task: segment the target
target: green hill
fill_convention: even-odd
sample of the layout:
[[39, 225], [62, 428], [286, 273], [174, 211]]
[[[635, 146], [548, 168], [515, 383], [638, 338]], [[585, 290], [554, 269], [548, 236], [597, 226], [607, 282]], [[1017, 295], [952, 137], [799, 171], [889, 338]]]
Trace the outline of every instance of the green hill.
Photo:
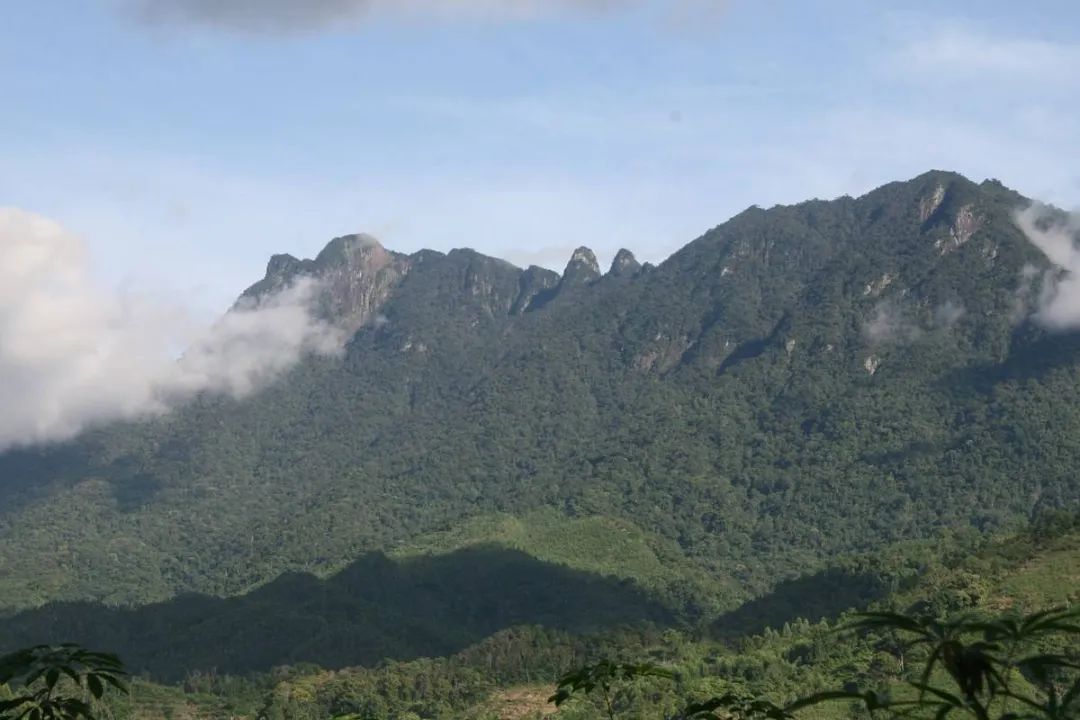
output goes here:
[[659, 535], [647, 533], [628, 521], [604, 516], [569, 517], [549, 508], [534, 511], [520, 518], [505, 514], [472, 517], [453, 529], [423, 536], [393, 550], [391, 555], [398, 557], [439, 555], [465, 548], [490, 544], [527, 553], [539, 560], [602, 576], [629, 580], [661, 600], [677, 614], [689, 620], [711, 616], [746, 595], [740, 588], [724, 578], [706, 577], [683, 553], [677, 543]]

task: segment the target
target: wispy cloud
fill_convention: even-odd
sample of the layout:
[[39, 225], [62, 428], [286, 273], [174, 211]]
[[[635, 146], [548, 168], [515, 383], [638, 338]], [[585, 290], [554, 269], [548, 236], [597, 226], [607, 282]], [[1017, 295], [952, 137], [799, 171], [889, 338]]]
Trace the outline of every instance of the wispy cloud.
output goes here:
[[933, 320], [936, 327], [948, 330], [953, 328], [963, 317], [967, 313], [962, 304], [949, 300], [936, 307], [933, 313]]
[[900, 306], [894, 302], [886, 300], [879, 303], [875, 306], [872, 316], [863, 324], [863, 333], [867, 340], [873, 344], [908, 343], [919, 339], [923, 334], [921, 329], [913, 322], [906, 318]]
[[594, 12], [628, 10], [658, 6], [662, 8], [660, 17], [676, 27], [719, 18], [730, 0], [561, 0], [126, 0], [129, 13], [150, 25], [212, 27], [227, 31], [251, 34], [290, 35], [355, 28], [366, 21], [385, 18], [408, 20], [444, 20], [463, 19], [505, 21], [526, 21], [539, 19], [566, 12]]
[[315, 318], [308, 310], [316, 286], [311, 282], [298, 283], [273, 296], [239, 305], [208, 329], [199, 327], [180, 306], [104, 291], [92, 280], [88, 255], [81, 241], [51, 220], [14, 208], [0, 208], [0, 407], [0, 451], [12, 446], [68, 439], [95, 423], [160, 413], [204, 390], [244, 396], [281, 374], [308, 353], [331, 354], [341, 350], [345, 338], [340, 330]]
[[635, 0], [302, 0], [131, 0], [129, 6], [138, 18], [151, 23], [212, 26], [226, 30], [251, 33], [292, 34], [346, 28], [378, 16], [418, 18], [485, 17], [510, 20], [527, 19], [569, 9], [598, 10], [636, 5]]
[[876, 304], [871, 315], [863, 324], [862, 331], [865, 339], [873, 345], [906, 344], [915, 342], [927, 337], [929, 333], [951, 332], [966, 314], [965, 308], [958, 302], [948, 300], [933, 307], [921, 326], [913, 317], [912, 308], [906, 308], [893, 299], [885, 299]]
[[917, 72], [920, 77], [929, 82], [944, 80], [968, 80], [980, 77], [997, 81], [1010, 80], [1059, 82], [1067, 80], [1080, 82], [1080, 45], [1037, 39], [992, 35], [956, 22], [926, 37], [914, 40], [900, 51], [895, 59], [903, 68]]

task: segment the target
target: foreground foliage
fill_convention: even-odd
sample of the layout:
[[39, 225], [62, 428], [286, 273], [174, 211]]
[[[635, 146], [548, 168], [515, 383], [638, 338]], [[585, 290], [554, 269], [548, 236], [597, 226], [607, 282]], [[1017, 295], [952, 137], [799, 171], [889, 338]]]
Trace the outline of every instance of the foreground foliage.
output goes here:
[[[678, 715], [685, 720], [793, 720], [800, 711], [826, 702], [854, 701], [875, 718], [931, 717], [941, 720], [957, 715], [982, 720], [1075, 720], [1080, 714], [1080, 608], [1047, 610], [1023, 616], [1009, 614], [993, 618], [947, 620], [889, 612], [861, 612], [848, 629], [884, 634], [883, 641], [896, 636], [895, 651], [901, 655], [918, 650], [921, 667], [914, 679], [906, 678], [883, 691], [847, 689], [827, 690], [782, 705], [734, 691], [689, 705]], [[616, 718], [611, 696], [619, 684], [628, 684], [647, 677], [673, 678], [673, 672], [648, 664], [619, 664], [604, 660], [571, 672], [561, 678], [551, 700], [558, 708], [574, 698], [595, 693], [602, 697], [602, 707], [610, 720]]]
[[108, 686], [126, 693], [125, 671], [121, 662], [115, 655], [90, 651], [75, 645], [31, 647], [0, 657], [0, 690], [7, 688], [7, 697], [0, 693], [0, 719], [9, 720], [95, 720], [94, 703], [103, 699]]

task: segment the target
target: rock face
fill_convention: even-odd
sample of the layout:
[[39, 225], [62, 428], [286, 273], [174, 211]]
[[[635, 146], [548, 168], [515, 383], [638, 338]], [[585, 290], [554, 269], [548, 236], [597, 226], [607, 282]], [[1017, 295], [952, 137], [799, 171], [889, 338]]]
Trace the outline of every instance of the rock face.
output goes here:
[[935, 242], [935, 248], [943, 255], [959, 248], [968, 242], [972, 236], [982, 225], [982, 219], [976, 214], [972, 205], [968, 204], [960, 207], [948, 228], [948, 235], [940, 238]]
[[[938, 227], [941, 232], [931, 233], [935, 236], [934, 247], [940, 256], [954, 251], [965, 245], [984, 223], [985, 219], [976, 207], [977, 194], [973, 194], [974, 186], [960, 178], [944, 173], [930, 173], [937, 177], [933, 190], [923, 195], [919, 201], [918, 212], [923, 231], [932, 231]], [[989, 180], [983, 188], [994, 188]], [[987, 254], [994, 253], [992, 248]]]
[[641, 265], [636, 259], [632, 252], [626, 249], [620, 249], [613, 260], [612, 264], [609, 271], [609, 275], [617, 277], [630, 276], [636, 275], [641, 269]]
[[268, 263], [266, 276], [243, 293], [242, 298], [255, 298], [275, 292], [302, 277], [311, 277], [319, 283], [313, 309], [319, 315], [352, 332], [367, 324], [377, 316], [379, 309], [410, 270], [413, 261], [412, 257], [388, 251], [371, 235], [355, 234], [332, 239], [314, 260], [299, 260], [290, 255], [274, 255]]
[[981, 220], [975, 213], [972, 205], [964, 205], [957, 214], [951, 230], [951, 234], [957, 246], [964, 245], [979, 228], [981, 224]]
[[374, 318], [382, 305], [411, 268], [411, 258], [388, 251], [372, 237], [365, 235], [354, 235], [335, 239], [321, 252], [314, 262], [317, 276], [327, 283], [320, 297], [320, 311], [328, 317], [336, 319], [353, 332]]
[[517, 315], [540, 306], [552, 295], [560, 280], [560, 276], [553, 271], [534, 265], [523, 271], [519, 280], [519, 293], [511, 309], [511, 313]]
[[920, 201], [919, 208], [919, 214], [920, 222], [925, 222], [937, 211], [945, 197], [946, 191], [944, 185], [938, 184], [931, 195], [923, 197]]

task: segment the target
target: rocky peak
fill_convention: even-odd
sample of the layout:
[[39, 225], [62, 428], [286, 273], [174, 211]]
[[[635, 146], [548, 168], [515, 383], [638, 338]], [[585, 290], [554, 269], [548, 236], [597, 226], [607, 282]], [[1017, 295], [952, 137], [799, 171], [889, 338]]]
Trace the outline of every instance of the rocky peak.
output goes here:
[[278, 291], [287, 285], [298, 276], [310, 273], [312, 261], [308, 260], [300, 260], [289, 254], [274, 254], [268, 262], [265, 275], [263, 279], [246, 290], [241, 297], [254, 298]]
[[353, 332], [375, 318], [379, 309], [411, 268], [410, 257], [388, 251], [371, 236], [359, 234], [333, 239], [314, 261], [318, 276], [325, 282], [320, 304], [324, 313]]
[[579, 247], [574, 252], [563, 274], [560, 284], [560, 288], [583, 285], [593, 282], [600, 277], [599, 265], [595, 255], [592, 250], [586, 247]]
[[318, 314], [352, 333], [376, 317], [378, 310], [410, 268], [410, 257], [387, 251], [372, 235], [354, 234], [333, 238], [314, 259], [300, 260], [289, 254], [273, 255], [268, 263], [266, 277], [246, 290], [242, 297], [255, 298], [274, 293], [301, 277], [313, 278], [319, 285], [313, 301], [314, 309]]
[[608, 273], [613, 276], [631, 276], [637, 274], [641, 269], [641, 265], [636, 259], [632, 252], [626, 249], [620, 249], [614, 258]]
[[942, 254], [955, 250], [968, 242], [984, 223], [985, 218], [980, 209], [988, 200], [988, 184], [976, 185], [962, 176], [949, 173], [933, 172], [918, 178], [914, 182], [924, 181], [922, 195], [919, 199], [919, 218], [924, 233], [929, 233], [935, 238], [934, 247]]
[[267, 263], [266, 276], [281, 276], [293, 274], [304, 270], [304, 262], [289, 254], [274, 254]]
[[372, 236], [365, 234], [353, 234], [335, 238], [329, 242], [314, 260], [314, 265], [321, 270], [328, 270], [343, 266], [347, 268], [359, 269], [384, 266], [390, 259], [392, 254], [388, 251]]

